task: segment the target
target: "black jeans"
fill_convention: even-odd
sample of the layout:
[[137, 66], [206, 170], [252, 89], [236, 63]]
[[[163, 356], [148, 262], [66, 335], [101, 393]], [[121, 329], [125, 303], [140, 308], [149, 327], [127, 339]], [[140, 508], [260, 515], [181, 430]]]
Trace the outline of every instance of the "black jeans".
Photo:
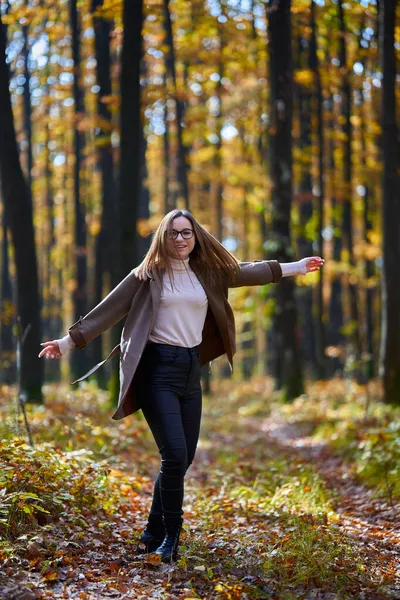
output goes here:
[[146, 347], [141, 360], [140, 367], [141, 371], [140, 382], [142, 401], [142, 411], [157, 444], [161, 457], [161, 467], [155, 483], [150, 515], [155, 518], [161, 517], [180, 518], [183, 513], [184, 477], [187, 470], [194, 458], [199, 435], [202, 405], [202, 393], [200, 379], [201, 372], [198, 347], [188, 348], [150, 342]]

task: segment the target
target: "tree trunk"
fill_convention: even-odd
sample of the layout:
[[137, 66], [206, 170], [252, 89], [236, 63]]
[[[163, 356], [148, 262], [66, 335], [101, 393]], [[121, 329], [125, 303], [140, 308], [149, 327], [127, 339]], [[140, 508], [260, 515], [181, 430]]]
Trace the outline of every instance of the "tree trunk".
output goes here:
[[[295, 108], [298, 112], [300, 135], [298, 142], [301, 158], [301, 172], [297, 199], [299, 214], [299, 218], [297, 244], [300, 258], [313, 255], [313, 242], [307, 234], [307, 229], [313, 217], [314, 203], [312, 172], [312, 89], [307, 85], [299, 83], [295, 87]], [[318, 367], [316, 349], [315, 326], [313, 315], [313, 306], [314, 302], [312, 285], [305, 285], [296, 290], [296, 297], [299, 310], [299, 327], [306, 370], [314, 379], [318, 379]], [[298, 40], [297, 49], [297, 61], [296, 68], [304, 70], [307, 66], [307, 58], [301, 44], [301, 40]]]
[[[366, 256], [364, 263], [364, 267], [365, 285], [363, 290], [364, 294], [364, 313], [362, 319], [362, 338], [364, 356], [362, 361], [363, 367], [363, 374], [365, 382], [371, 379], [375, 376], [376, 366], [374, 343], [374, 326], [375, 322], [373, 310], [374, 300], [376, 293], [376, 287], [371, 288], [369, 284], [375, 273], [374, 260]], [[358, 94], [358, 100], [360, 107], [360, 134], [361, 150], [362, 172], [362, 181], [364, 189], [363, 204], [363, 236], [366, 244], [370, 243], [369, 235], [373, 230], [374, 216], [376, 219], [376, 202], [373, 191], [375, 189], [370, 185], [367, 140], [367, 121], [369, 117], [368, 109], [362, 87]], [[359, 43], [358, 51], [359, 59], [363, 66], [365, 74], [367, 66], [366, 52], [361, 43]], [[365, 26], [364, 18], [360, 28], [363, 33]], [[375, 32], [375, 36], [377, 43], [379, 41]], [[360, 42], [363, 38], [360, 34]]]
[[163, 116], [164, 126], [163, 142], [164, 152], [164, 213], [166, 214], [175, 208], [175, 204], [172, 199], [172, 195], [169, 188], [170, 178], [170, 126], [168, 118], [168, 75], [166, 71], [163, 78], [165, 93]]
[[183, 140], [183, 128], [184, 102], [180, 99], [177, 87], [176, 66], [176, 60], [174, 43], [171, 17], [169, 5], [169, 0], [164, 0], [165, 4], [165, 20], [166, 42], [168, 49], [166, 56], [167, 71], [171, 74], [176, 111], [177, 136], [178, 142], [178, 160], [177, 177], [180, 188], [180, 192], [185, 204], [185, 207], [188, 211], [190, 204], [189, 199], [188, 172], [186, 154], [186, 149]]
[[[140, 175], [139, 173], [140, 187], [138, 197], [138, 219], [148, 220], [150, 217], [150, 195], [148, 187], [144, 183], [148, 177], [146, 154], [147, 148], [147, 140], [143, 125], [140, 129], [140, 157], [141, 161], [140, 166]], [[145, 256], [150, 246], [150, 237], [146, 235], [144, 236], [138, 235], [138, 261], [141, 261]], [[145, 64], [142, 61], [142, 77], [145, 77], [144, 68]]]
[[[273, 0], [269, 3], [268, 22], [270, 103], [271, 124], [269, 134], [269, 153], [270, 175], [272, 183], [272, 208], [271, 237], [275, 247], [272, 257], [282, 262], [287, 262], [293, 259], [293, 253], [287, 250], [291, 247], [290, 220], [292, 201], [292, 103], [293, 83], [292, 68], [290, 0], [281, 0], [277, 6]], [[297, 317], [294, 296], [294, 282], [292, 278], [285, 278], [272, 291], [275, 302], [275, 312], [272, 324], [274, 377], [277, 385], [283, 392], [284, 399], [291, 400], [303, 392], [303, 380], [297, 332]]]
[[[50, 109], [51, 105], [47, 102], [46, 113], [45, 161], [44, 171], [45, 187], [45, 199], [47, 211], [47, 219], [49, 231], [49, 235], [47, 240], [48, 244], [46, 248], [46, 268], [43, 277], [43, 289], [47, 288], [48, 308], [47, 312], [48, 316], [47, 319], [43, 318], [42, 321], [45, 339], [54, 339], [58, 338], [63, 330], [63, 316], [60, 310], [60, 303], [58, 295], [62, 293], [63, 286], [58, 287], [58, 292], [53, 293], [52, 278], [53, 271], [61, 271], [61, 267], [55, 266], [52, 260], [52, 251], [56, 244], [55, 231], [55, 223], [56, 219], [55, 215], [52, 179], [50, 151], [50, 128], [51, 124]], [[61, 361], [47, 361], [46, 370], [46, 379], [49, 381], [59, 381], [61, 372]], [[49, 85], [45, 85], [45, 97], [49, 99]], [[50, 56], [48, 56], [49, 63], [50, 65]], [[41, 296], [46, 296], [43, 292]]]
[[2, 126], [0, 130], [0, 175], [3, 199], [12, 236], [17, 276], [17, 313], [21, 318], [22, 332], [29, 324], [31, 327], [22, 350], [21, 365], [22, 386], [24, 395], [27, 401], [42, 402], [43, 361], [38, 358], [41, 339], [40, 309], [38, 275], [34, 234], [32, 209], [27, 186], [21, 167], [16, 139], [12, 107], [9, 89], [9, 70], [6, 60], [6, 39], [5, 32], [0, 16], [0, 103], [2, 114]]
[[218, 100], [218, 113], [215, 118], [215, 131], [217, 138], [217, 142], [215, 146], [214, 161], [216, 169], [217, 175], [216, 181], [211, 186], [212, 190], [214, 187], [214, 196], [215, 200], [212, 205], [216, 207], [216, 226], [215, 230], [217, 239], [222, 243], [223, 239], [223, 187], [221, 170], [222, 164], [222, 136], [221, 132], [222, 128], [222, 79], [224, 75], [223, 70], [223, 58], [222, 54], [223, 48], [223, 44], [222, 25], [217, 21], [219, 36], [219, 52], [218, 73], [219, 77], [216, 88], [216, 96]]
[[125, 276], [139, 261], [137, 238], [137, 225], [140, 184], [140, 176], [141, 162], [140, 158], [142, 121], [141, 116], [140, 67], [143, 49], [142, 42], [143, 1], [132, 2], [128, 0], [124, 0], [123, 20], [124, 28], [120, 85], [121, 103], [120, 125], [121, 129], [120, 178], [119, 182], [121, 246], [121, 277]]
[[[351, 88], [347, 62], [346, 33], [343, 4], [342, 0], [338, 0], [339, 21], [340, 31], [339, 59], [341, 67], [344, 71], [343, 75], [342, 98], [342, 110], [344, 141], [343, 164], [343, 178], [344, 194], [342, 224], [342, 230], [341, 234], [344, 240], [347, 253], [350, 272], [353, 270], [355, 264], [353, 252], [353, 229], [352, 206], [352, 141], [351, 106], [352, 92]], [[360, 355], [359, 316], [357, 293], [357, 286], [350, 282], [349, 285], [350, 317], [351, 323], [347, 323], [352, 358], [358, 366]], [[353, 370], [359, 372], [359, 367], [356, 366]]]
[[[115, 201], [116, 189], [114, 178], [113, 151], [111, 142], [112, 124], [112, 115], [108, 104], [102, 101], [103, 97], [111, 96], [112, 90], [110, 73], [111, 67], [110, 45], [111, 29], [110, 22], [94, 15], [93, 22], [95, 34], [95, 54], [97, 66], [97, 83], [100, 88], [98, 95], [97, 111], [100, 118], [99, 131], [97, 135], [98, 144], [98, 162], [101, 173], [102, 187], [102, 207], [101, 228], [96, 243], [95, 292], [95, 304], [101, 301], [104, 295], [105, 277], [111, 289], [115, 287], [119, 281], [117, 269], [115, 267], [119, 259], [119, 240], [118, 231], [119, 227], [118, 210], [118, 205]], [[100, 362], [102, 358], [102, 346], [100, 336], [93, 341], [93, 362]], [[98, 386], [105, 388], [106, 383], [106, 371], [100, 368], [96, 373]], [[103, 4], [103, 0], [92, 0], [92, 14]]]
[[[115, 269], [118, 274], [118, 279], [122, 279], [139, 263], [140, 259], [137, 229], [137, 221], [139, 214], [139, 196], [141, 192], [141, 185], [142, 161], [140, 155], [142, 144], [141, 94], [140, 85], [141, 63], [143, 50], [142, 39], [143, 9], [143, 1], [124, 0], [123, 11], [123, 25], [124, 29], [121, 59], [120, 86], [121, 107], [120, 112], [120, 154], [119, 177], [120, 259]], [[109, 386], [111, 399], [114, 403], [118, 400], [119, 376], [119, 365], [114, 363], [111, 380]], [[118, 343], [123, 326], [122, 321], [113, 328], [113, 342]]]
[[[70, 0], [70, 18], [72, 38], [72, 54], [74, 69], [73, 91], [75, 124], [74, 135], [74, 205], [75, 227], [76, 279], [76, 287], [73, 293], [74, 321], [86, 314], [88, 309], [87, 293], [87, 248], [86, 213], [85, 204], [81, 197], [81, 183], [80, 178], [81, 162], [84, 144], [84, 135], [79, 129], [79, 122], [84, 112], [84, 104], [80, 78], [81, 68], [80, 38], [81, 32], [77, 7], [77, 0]], [[72, 372], [72, 377], [79, 377], [88, 366], [88, 353], [73, 352], [70, 356]]]
[[[32, 112], [30, 88], [30, 82], [31, 78], [29, 66], [29, 38], [28, 40], [29, 27], [26, 25], [22, 27], [23, 39], [23, 46], [22, 53], [24, 61], [24, 80], [23, 89], [24, 111], [24, 128], [27, 145], [27, 172], [26, 179], [30, 201], [32, 204], [32, 176], [33, 164], [32, 141]], [[27, 0], [24, 6], [28, 5]]]
[[381, 113], [383, 153], [383, 213], [382, 222], [383, 244], [382, 301], [381, 361], [383, 373], [383, 381], [384, 399], [387, 403], [400, 405], [400, 290], [399, 281], [400, 249], [400, 179], [399, 174], [400, 164], [400, 153], [396, 115], [396, 61], [394, 43], [395, 11], [395, 3], [390, 0], [382, 0], [380, 7], [381, 63], [383, 82]]
[[[317, 187], [318, 191], [317, 212], [318, 217], [317, 234], [317, 254], [322, 257], [324, 256], [324, 240], [322, 235], [325, 219], [324, 215], [325, 197], [325, 176], [324, 143], [323, 102], [323, 96], [319, 62], [317, 50], [317, 44], [315, 10], [315, 5], [314, 0], [311, 0], [311, 38], [310, 43], [309, 66], [312, 71], [314, 76], [314, 91], [316, 115], [317, 144], [318, 148], [318, 182]], [[324, 282], [324, 270], [320, 269], [317, 290], [316, 315], [316, 328], [315, 332], [316, 344], [317, 373], [319, 378], [325, 378], [327, 365], [325, 353], [326, 341], [326, 333], [324, 323], [323, 288]]]
[[12, 357], [14, 350], [13, 344], [12, 327], [15, 316], [13, 313], [12, 285], [10, 273], [9, 256], [8, 233], [7, 218], [5, 206], [3, 205], [2, 224], [1, 272], [0, 307], [0, 382], [10, 384], [14, 382], [16, 377]]
[[[327, 332], [328, 346], [330, 347], [328, 367], [329, 376], [331, 376], [337, 373], [341, 374], [343, 370], [343, 364], [342, 353], [344, 340], [342, 330], [344, 324], [342, 301], [342, 291], [343, 287], [340, 275], [333, 274], [332, 279], [329, 309], [329, 317], [327, 327]], [[340, 264], [341, 258], [342, 245], [341, 224], [342, 207], [337, 200], [337, 167], [335, 157], [335, 141], [333, 131], [335, 126], [334, 113], [334, 103], [332, 95], [329, 102], [329, 108], [331, 113], [330, 126], [331, 132], [329, 146], [329, 171], [331, 186], [331, 208], [332, 220], [331, 224], [333, 239], [333, 254], [332, 256], [334, 263]]]

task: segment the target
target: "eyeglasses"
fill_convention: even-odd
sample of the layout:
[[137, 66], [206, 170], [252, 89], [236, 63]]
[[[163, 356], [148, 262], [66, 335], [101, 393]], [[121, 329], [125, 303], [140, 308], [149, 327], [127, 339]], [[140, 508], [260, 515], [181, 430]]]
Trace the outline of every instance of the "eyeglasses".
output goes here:
[[178, 237], [180, 233], [183, 239], [187, 240], [192, 238], [194, 233], [193, 229], [186, 229], [179, 231], [172, 229], [167, 229], [166, 235], [168, 239], [176, 240]]

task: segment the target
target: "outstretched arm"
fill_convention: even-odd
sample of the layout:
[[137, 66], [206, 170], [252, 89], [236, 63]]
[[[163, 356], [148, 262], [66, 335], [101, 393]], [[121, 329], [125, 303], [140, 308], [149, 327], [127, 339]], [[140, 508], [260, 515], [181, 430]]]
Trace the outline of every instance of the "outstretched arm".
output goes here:
[[89, 342], [119, 321], [128, 313], [132, 300], [140, 285], [140, 281], [136, 277], [134, 270], [132, 270], [102, 301], [89, 312], [86, 316], [82, 317], [70, 327], [67, 335], [60, 339], [42, 343], [43, 348], [38, 357], [45, 355], [48, 358], [59, 358], [67, 352], [74, 345], [80, 349], [85, 347]]
[[229, 287], [236, 287], [262, 285], [279, 282], [281, 277], [285, 277], [290, 275], [305, 274], [310, 272], [319, 270], [325, 261], [319, 257], [308, 257], [299, 261], [288, 263], [280, 263], [275, 260], [266, 261], [258, 260], [251, 262], [242, 262], [239, 264], [240, 268], [240, 272], [238, 276], [229, 282]]

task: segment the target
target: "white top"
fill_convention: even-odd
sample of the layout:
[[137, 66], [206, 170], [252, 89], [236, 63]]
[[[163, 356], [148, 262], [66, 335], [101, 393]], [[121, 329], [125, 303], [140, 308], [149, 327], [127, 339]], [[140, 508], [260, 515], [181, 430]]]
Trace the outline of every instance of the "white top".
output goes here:
[[148, 340], [158, 343], [162, 343], [185, 347], [193, 347], [199, 345], [202, 340], [202, 332], [208, 308], [208, 299], [203, 288], [189, 264], [189, 258], [182, 260], [170, 258], [173, 273], [172, 282], [167, 271], [164, 273], [162, 287], [160, 306]]
[[[189, 258], [182, 260], [170, 258], [174, 274], [173, 282], [175, 291], [171, 289], [168, 273], [164, 274], [160, 309], [149, 339], [156, 342], [188, 347], [192, 347], [200, 344], [202, 331], [207, 311], [208, 302], [205, 292], [189, 264]], [[308, 257], [291, 263], [280, 263], [283, 277], [300, 274], [306, 274]], [[75, 344], [69, 334], [57, 340], [61, 355], [66, 354]]]

